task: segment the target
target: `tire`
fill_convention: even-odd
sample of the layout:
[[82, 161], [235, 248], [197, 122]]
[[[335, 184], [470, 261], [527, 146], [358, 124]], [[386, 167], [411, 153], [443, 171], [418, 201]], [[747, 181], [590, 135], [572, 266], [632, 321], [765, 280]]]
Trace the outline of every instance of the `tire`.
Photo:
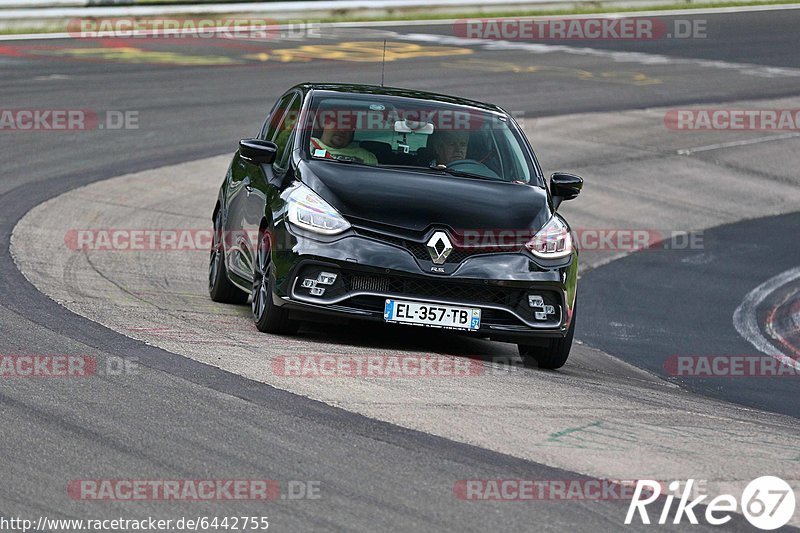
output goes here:
[[547, 346], [541, 346], [518, 344], [519, 355], [521, 356], [525, 364], [529, 366], [534, 366], [534, 362], [541, 369], [554, 370], [563, 367], [569, 356], [573, 341], [576, 319], [576, 306], [573, 310], [572, 320], [568, 331], [565, 337], [550, 340]]
[[212, 300], [216, 302], [241, 305], [247, 303], [248, 294], [231, 283], [227, 275], [227, 271], [225, 263], [225, 250], [221, 238], [222, 217], [220, 209], [215, 217], [214, 226], [214, 234], [209, 267], [209, 293]]
[[256, 256], [253, 263], [254, 267], [252, 297], [252, 308], [254, 320], [258, 330], [264, 333], [279, 334], [295, 334], [299, 326], [299, 322], [289, 319], [289, 311], [276, 306], [273, 301], [272, 266], [270, 251], [265, 245], [269, 240], [262, 236], [258, 243]]

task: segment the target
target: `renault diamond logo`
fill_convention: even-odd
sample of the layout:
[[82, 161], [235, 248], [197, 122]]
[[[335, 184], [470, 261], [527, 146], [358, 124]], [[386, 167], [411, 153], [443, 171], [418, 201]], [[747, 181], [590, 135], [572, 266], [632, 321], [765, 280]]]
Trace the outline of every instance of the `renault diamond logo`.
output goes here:
[[446, 233], [442, 231], [436, 231], [427, 244], [427, 248], [434, 264], [440, 265], [445, 263], [446, 258], [449, 256], [453, 249], [453, 247]]

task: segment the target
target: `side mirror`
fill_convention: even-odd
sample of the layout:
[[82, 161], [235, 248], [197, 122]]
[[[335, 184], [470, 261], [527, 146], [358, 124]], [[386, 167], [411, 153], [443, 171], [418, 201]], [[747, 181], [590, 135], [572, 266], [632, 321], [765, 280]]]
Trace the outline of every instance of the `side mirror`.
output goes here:
[[278, 146], [274, 142], [257, 139], [244, 139], [239, 141], [239, 154], [245, 159], [257, 164], [270, 164], [274, 162], [278, 150]]
[[583, 185], [583, 179], [576, 175], [563, 172], [556, 172], [551, 175], [551, 195], [553, 199], [554, 207], [556, 210], [562, 201], [573, 199], [579, 195]]

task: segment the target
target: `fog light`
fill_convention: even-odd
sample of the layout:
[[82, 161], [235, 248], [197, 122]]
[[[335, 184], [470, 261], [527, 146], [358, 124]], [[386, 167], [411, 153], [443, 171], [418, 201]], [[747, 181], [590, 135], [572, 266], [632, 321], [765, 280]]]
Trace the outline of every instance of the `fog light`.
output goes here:
[[535, 308], [537, 307], [540, 308], [544, 306], [544, 301], [542, 297], [543, 296], [535, 295], [528, 295], [528, 302], [530, 307]]
[[337, 279], [337, 275], [332, 273], [327, 272], [323, 272], [318, 275], [317, 280], [316, 280], [318, 284], [327, 285], [333, 285]]
[[535, 294], [528, 294], [528, 303], [534, 312], [534, 318], [538, 321], [545, 321], [553, 317], [556, 312], [555, 306], [551, 305], [545, 303], [543, 296]]
[[326, 289], [320, 286], [330, 286], [334, 285], [337, 279], [338, 275], [330, 272], [321, 272], [314, 278], [306, 278], [301, 282], [301, 287], [309, 290], [309, 295], [319, 297], [325, 294]]

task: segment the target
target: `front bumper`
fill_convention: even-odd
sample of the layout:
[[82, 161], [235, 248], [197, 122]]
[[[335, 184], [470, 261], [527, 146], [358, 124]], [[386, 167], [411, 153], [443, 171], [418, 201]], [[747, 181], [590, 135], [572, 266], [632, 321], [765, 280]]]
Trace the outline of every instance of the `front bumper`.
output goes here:
[[[479, 330], [467, 333], [502, 341], [519, 342], [535, 337], [564, 337], [570, 324], [574, 307], [577, 276], [577, 252], [553, 265], [543, 265], [524, 253], [498, 253], [471, 255], [453, 268], [451, 274], [433, 274], [425, 271], [429, 266], [401, 246], [352, 233], [327, 243], [280, 225], [273, 243], [285, 243], [282, 247], [273, 245], [275, 304], [299, 311], [357, 319], [383, 321], [384, 302], [388, 298], [468, 307], [481, 309], [481, 325]], [[327, 287], [323, 295], [313, 295], [303, 285], [303, 280], [316, 278], [321, 272], [336, 273], [336, 282]], [[542, 308], [531, 308], [528, 295], [537, 295], [555, 311], [544, 318], [541, 314]]]

